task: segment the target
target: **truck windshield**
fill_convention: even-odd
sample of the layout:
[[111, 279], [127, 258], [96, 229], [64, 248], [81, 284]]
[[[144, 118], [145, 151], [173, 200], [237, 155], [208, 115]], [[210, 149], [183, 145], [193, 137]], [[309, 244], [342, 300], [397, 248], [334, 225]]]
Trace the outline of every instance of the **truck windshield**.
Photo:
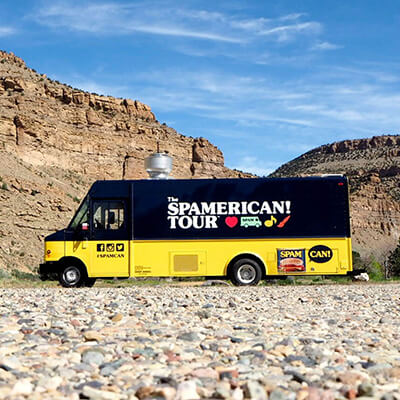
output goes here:
[[89, 212], [88, 214], [89, 206], [89, 199], [87, 196], [79, 208], [69, 225], [69, 229], [75, 230], [84, 223], [88, 223], [89, 219]]

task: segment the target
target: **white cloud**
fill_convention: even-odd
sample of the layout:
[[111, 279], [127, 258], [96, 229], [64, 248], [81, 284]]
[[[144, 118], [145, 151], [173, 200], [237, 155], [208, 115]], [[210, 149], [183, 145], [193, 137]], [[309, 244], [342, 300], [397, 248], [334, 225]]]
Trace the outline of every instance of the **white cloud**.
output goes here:
[[247, 125], [250, 121], [250, 124], [259, 123], [256, 125], [260, 126], [271, 123], [273, 124], [294, 125], [310, 127], [313, 126], [312, 120], [291, 118], [290, 116], [285, 117], [281, 117], [273, 115], [270, 115], [260, 112], [260, 109], [255, 111], [245, 112], [240, 113], [240, 112], [229, 118], [229, 115], [223, 114], [219, 115], [217, 114], [216, 116], [222, 119], [236, 119], [240, 125]]
[[65, 27], [74, 31], [88, 32], [97, 34], [118, 35], [130, 34], [135, 32], [167, 36], [174, 36], [232, 43], [242, 43], [246, 40], [232, 32], [214, 29], [211, 24], [212, 20], [219, 18], [220, 14], [201, 11], [186, 12], [173, 8], [156, 7], [152, 8], [145, 3], [126, 4], [114, 3], [89, 3], [72, 6], [68, 3], [59, 2], [55, 4], [48, 4], [37, 12], [34, 18], [38, 23], [55, 28]]
[[251, 156], [245, 156], [236, 164], [231, 166], [231, 168], [246, 172], [252, 173], [259, 176], [267, 176], [280, 166], [276, 163], [272, 164], [264, 161], [262, 161], [255, 157]]
[[181, 6], [177, 7], [173, 2], [163, 1], [125, 3], [99, 2], [72, 3], [64, 1], [52, 2], [47, 1], [42, 8], [37, 11], [33, 17], [37, 23], [59, 29], [61, 27], [74, 31], [106, 35], [123, 35], [137, 33], [170, 36], [236, 44], [259, 41], [261, 36], [270, 36], [272, 40], [280, 42], [294, 39], [298, 36], [306, 33], [317, 35], [322, 29], [322, 25], [314, 21], [300, 21], [307, 16], [303, 13], [290, 14], [272, 19], [263, 17], [255, 18], [249, 18], [244, 15], [232, 15], [198, 9], [192, 9]]
[[343, 46], [338, 45], [328, 42], [321, 42], [317, 43], [311, 47], [311, 50], [322, 51], [335, 50], [343, 48]]
[[307, 15], [307, 13], [293, 13], [280, 17], [279, 19], [283, 21], [292, 20], [296, 20], [302, 17]]
[[216, 22], [220, 22], [224, 23], [227, 21], [227, 17], [223, 14], [218, 12], [211, 12], [203, 10], [191, 10], [180, 8], [175, 10], [175, 13], [188, 18], [191, 19], [210, 22], [211, 21]]
[[186, 29], [187, 28], [176, 28], [168, 26], [153, 26], [137, 25], [129, 28], [129, 30], [139, 32], [159, 35], [187, 37], [192, 38], [233, 43], [243, 43], [246, 41], [244, 39], [226, 36], [209, 32], [204, 32]]
[[388, 66], [383, 64], [378, 66], [365, 64], [357, 67], [344, 66], [332, 66], [330, 69], [332, 74], [338, 78], [342, 76], [347, 77], [352, 76], [353, 81], [377, 81], [383, 83], [394, 83], [400, 81], [400, 77], [398, 73], [393, 73], [400, 70], [400, 65], [390, 65], [390, 72], [387, 72]]
[[[355, 80], [354, 71], [350, 68], [346, 73], [343, 69], [336, 77], [322, 68], [315, 73], [300, 80], [272, 81], [265, 78], [207, 71], [166, 70], [149, 72], [135, 78], [146, 85], [137, 95], [156, 110], [169, 111], [184, 110], [185, 113], [219, 121], [230, 121], [242, 132], [244, 127], [253, 132], [270, 129], [291, 132], [297, 130], [298, 134], [318, 135], [323, 142], [329, 141], [322, 138], [333, 133], [347, 135], [352, 131], [353, 134], [394, 129], [400, 125], [400, 97], [396, 88], [387, 81], [377, 80], [373, 71], [366, 71]], [[254, 132], [249, 136], [254, 138]]]
[[277, 26], [273, 28], [259, 31], [258, 34], [264, 36], [276, 36], [279, 42], [287, 41], [293, 39], [296, 34], [304, 33], [317, 34], [322, 31], [322, 25], [317, 22], [305, 22], [303, 23], [298, 23], [290, 25], [285, 25]]
[[0, 37], [3, 37], [12, 35], [16, 33], [16, 30], [14, 28], [5, 26], [0, 26]]
[[271, 23], [273, 21], [270, 19], [264, 18], [260, 17], [262, 18], [247, 19], [233, 20], [230, 21], [231, 27], [252, 32], [257, 32], [262, 29], [264, 29], [266, 25]]

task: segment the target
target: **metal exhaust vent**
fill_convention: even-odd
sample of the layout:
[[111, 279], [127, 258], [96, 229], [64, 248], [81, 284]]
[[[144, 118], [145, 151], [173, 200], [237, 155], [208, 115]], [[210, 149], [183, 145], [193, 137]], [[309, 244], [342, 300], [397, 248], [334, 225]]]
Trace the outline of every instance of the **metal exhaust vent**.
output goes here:
[[172, 170], [172, 157], [164, 153], [154, 153], [149, 156], [144, 160], [145, 168], [151, 179], [168, 179], [170, 174]]

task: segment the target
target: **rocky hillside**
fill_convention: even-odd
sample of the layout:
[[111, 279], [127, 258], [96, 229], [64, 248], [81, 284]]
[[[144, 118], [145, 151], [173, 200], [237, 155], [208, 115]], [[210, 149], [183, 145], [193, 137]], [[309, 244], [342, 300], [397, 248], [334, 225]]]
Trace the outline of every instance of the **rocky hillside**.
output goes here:
[[160, 124], [148, 106], [136, 100], [121, 99], [84, 92], [52, 80], [27, 67], [23, 60], [10, 53], [0, 51], [0, 210], [0, 270], [35, 268], [42, 259], [43, 238], [47, 233], [65, 226], [71, 217], [80, 200], [95, 179], [126, 179], [147, 177], [143, 167], [143, 159], [156, 150], [159, 142], [160, 149], [172, 155], [174, 160], [173, 176], [179, 178], [222, 177], [244, 177], [249, 175], [224, 167], [224, 158], [221, 151], [204, 138], [193, 138], [182, 135], [164, 124]]
[[351, 190], [350, 194], [353, 238], [353, 247], [365, 257], [373, 253], [379, 260], [383, 261], [388, 252], [398, 245], [400, 234], [400, 135], [385, 135], [366, 139], [348, 140], [319, 147], [310, 151], [282, 166], [271, 175], [276, 177], [330, 174], [346, 174], [350, 180]]

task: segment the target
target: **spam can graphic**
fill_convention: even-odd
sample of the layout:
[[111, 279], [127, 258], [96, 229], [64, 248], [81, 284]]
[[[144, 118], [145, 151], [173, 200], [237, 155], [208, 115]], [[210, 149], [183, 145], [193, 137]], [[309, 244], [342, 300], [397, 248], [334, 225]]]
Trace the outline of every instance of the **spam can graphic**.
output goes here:
[[281, 273], [306, 272], [306, 264], [305, 249], [278, 249], [278, 272]]

